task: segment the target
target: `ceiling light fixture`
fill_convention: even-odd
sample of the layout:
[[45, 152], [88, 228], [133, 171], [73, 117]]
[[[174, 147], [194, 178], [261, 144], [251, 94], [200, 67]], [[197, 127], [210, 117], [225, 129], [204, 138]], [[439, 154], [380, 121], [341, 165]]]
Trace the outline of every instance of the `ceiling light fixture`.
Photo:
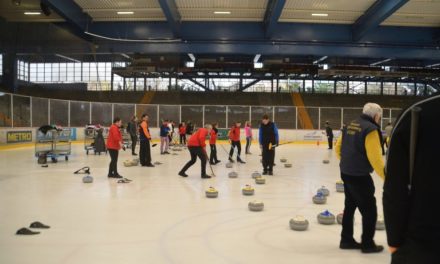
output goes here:
[[231, 14], [231, 11], [214, 11], [214, 14], [221, 15], [227, 15]]
[[24, 15], [41, 15], [41, 12], [24, 12]]
[[118, 11], [117, 14], [120, 15], [132, 15], [135, 13], [132, 11]]
[[325, 13], [313, 13], [310, 15], [315, 16], [322, 17], [326, 17], [329, 15]]

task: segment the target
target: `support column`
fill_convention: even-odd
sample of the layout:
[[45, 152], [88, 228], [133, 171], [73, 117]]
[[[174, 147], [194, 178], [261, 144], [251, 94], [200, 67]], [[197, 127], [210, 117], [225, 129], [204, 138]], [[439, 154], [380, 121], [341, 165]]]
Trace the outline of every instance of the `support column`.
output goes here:
[[16, 93], [18, 90], [18, 71], [17, 58], [15, 53], [7, 53], [3, 54], [3, 83], [6, 89], [12, 93]]
[[111, 75], [111, 91], [114, 91], [114, 74], [112, 70]]

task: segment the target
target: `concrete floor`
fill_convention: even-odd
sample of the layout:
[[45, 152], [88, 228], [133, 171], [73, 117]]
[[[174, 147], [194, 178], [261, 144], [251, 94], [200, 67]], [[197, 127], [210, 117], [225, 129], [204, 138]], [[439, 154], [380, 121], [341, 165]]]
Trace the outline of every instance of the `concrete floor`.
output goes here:
[[[256, 170], [261, 171], [257, 146], [252, 147], [253, 154], [246, 157], [247, 165], [234, 165], [233, 169], [240, 174], [238, 179], [230, 179], [226, 176], [232, 169], [226, 169], [223, 162], [214, 167], [217, 177], [209, 180], [200, 179], [200, 162], [189, 170], [190, 177], [185, 179], [175, 175], [188, 159], [187, 150], [176, 155], [160, 156], [157, 147], [153, 149], [153, 160], [165, 163], [155, 168], [123, 167], [122, 161], [131, 157], [128, 152], [121, 152], [119, 166], [121, 174], [133, 180], [130, 184], [119, 184], [107, 178], [108, 155], [87, 156], [81, 145], [74, 145], [73, 154], [68, 162], [50, 163], [48, 168], [41, 168], [33, 156], [33, 148], [0, 151], [0, 255], [0, 263], [45, 263], [91, 263], [95, 264], [126, 263], [278, 263], [357, 263], [389, 263], [390, 259], [388, 252], [372, 255], [364, 255], [357, 251], [342, 251], [338, 249], [340, 225], [326, 226], [317, 224], [316, 215], [327, 208], [336, 215], [342, 211], [344, 195], [335, 191], [335, 183], [339, 178], [338, 163], [335, 156], [323, 146], [309, 145], [291, 145], [280, 147], [277, 151], [275, 177], [268, 176], [266, 185], [256, 185], [249, 175]], [[15, 231], [37, 220], [53, 227], [35, 236], [16, 236]], [[311, 222], [307, 232], [297, 232], [289, 229], [289, 220], [296, 215], [303, 215]], [[327, 205], [314, 205], [311, 198], [322, 184], [331, 190]], [[80, 175], [74, 175], [73, 171], [83, 166], [90, 166], [95, 180], [93, 184], [83, 184]], [[249, 212], [246, 205], [252, 200], [262, 200], [265, 204], [264, 212]], [[211, 185], [219, 190], [219, 197], [215, 199], [205, 199], [204, 191]], [[376, 195], [380, 215], [382, 211], [381, 199], [382, 181], [376, 176]], [[256, 190], [254, 197], [246, 197], [241, 194], [241, 188], [246, 184], [252, 184]], [[377, 231], [376, 243], [386, 245], [385, 231]], [[284, 168], [278, 160], [284, 156], [294, 165], [291, 169]], [[355, 226], [356, 238], [360, 238], [361, 218], [357, 213]], [[219, 145], [219, 159], [226, 161], [226, 154]], [[331, 164], [326, 165], [321, 162], [330, 155]]]

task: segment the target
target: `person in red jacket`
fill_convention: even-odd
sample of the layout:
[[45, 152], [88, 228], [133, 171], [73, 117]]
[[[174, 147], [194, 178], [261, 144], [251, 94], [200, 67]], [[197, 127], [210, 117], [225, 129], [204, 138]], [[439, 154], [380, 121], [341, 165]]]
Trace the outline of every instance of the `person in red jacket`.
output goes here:
[[109, 152], [111, 159], [108, 176], [110, 178], [124, 178], [118, 173], [117, 169], [118, 155], [119, 151], [122, 147], [122, 136], [120, 130], [120, 129], [122, 122], [120, 118], [116, 117], [113, 122], [112, 126], [110, 127], [108, 136], [107, 141], [107, 148]]
[[218, 131], [217, 127], [218, 125], [219, 124], [215, 123], [213, 124], [212, 125], [212, 129], [210, 133], [210, 138], [209, 142], [211, 151], [210, 156], [210, 164], [213, 165], [220, 163], [220, 160], [218, 160], [217, 155], [216, 143]]
[[231, 147], [229, 155], [229, 160], [230, 162], [234, 162], [232, 158], [234, 153], [234, 148], [237, 147], [237, 162], [242, 163], [246, 163], [240, 159], [241, 152], [240, 131], [241, 122], [235, 122], [233, 126], [231, 128], [229, 134], [229, 138], [231, 142]]
[[179, 126], [180, 145], [186, 145], [186, 126], [185, 122], [182, 122]]
[[190, 153], [191, 159], [181, 170], [177, 175], [184, 177], [189, 177], [185, 172], [195, 163], [198, 156], [201, 161], [201, 178], [205, 179], [206, 178], [211, 178], [211, 176], [207, 175], [206, 172], [207, 155], [206, 150], [206, 138], [211, 130], [211, 125], [204, 125], [206, 127], [198, 129], [194, 134], [192, 134], [188, 141], [188, 149]]

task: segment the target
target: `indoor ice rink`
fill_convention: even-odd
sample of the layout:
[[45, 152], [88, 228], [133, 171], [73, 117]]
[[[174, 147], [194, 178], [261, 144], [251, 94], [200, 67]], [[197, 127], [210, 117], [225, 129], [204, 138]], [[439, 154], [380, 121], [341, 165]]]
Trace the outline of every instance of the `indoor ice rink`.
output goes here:
[[440, 0], [108, 0], [0, 0], [0, 264], [153, 263], [193, 264], [340, 263], [436, 264], [440, 257], [438, 251], [439, 224], [426, 214], [439, 182], [434, 166], [438, 142], [434, 140], [440, 106]]

